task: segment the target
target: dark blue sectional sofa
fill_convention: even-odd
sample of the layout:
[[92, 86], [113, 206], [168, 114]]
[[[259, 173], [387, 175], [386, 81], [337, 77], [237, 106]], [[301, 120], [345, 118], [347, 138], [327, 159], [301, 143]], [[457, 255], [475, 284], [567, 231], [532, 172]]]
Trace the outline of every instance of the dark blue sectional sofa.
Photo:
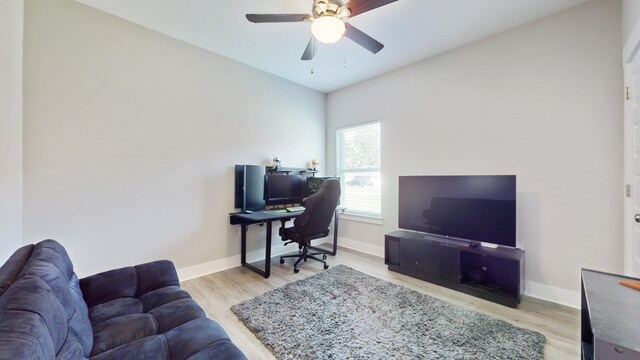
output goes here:
[[160, 261], [109, 271], [78, 280], [65, 248], [53, 240], [46, 240], [37, 244], [25, 246], [16, 251], [0, 269], [0, 359], [119, 359], [190, 359], [246, 359], [219, 325], [205, 316], [204, 312], [188, 293], [180, 289], [178, 277], [171, 261]]

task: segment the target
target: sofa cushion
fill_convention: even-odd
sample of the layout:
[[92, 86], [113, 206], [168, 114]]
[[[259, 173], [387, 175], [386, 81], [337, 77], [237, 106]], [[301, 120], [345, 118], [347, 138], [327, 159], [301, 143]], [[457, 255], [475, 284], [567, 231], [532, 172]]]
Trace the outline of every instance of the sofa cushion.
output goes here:
[[36, 313], [13, 310], [3, 310], [0, 316], [0, 359], [53, 359], [55, 356], [54, 346], [46, 324], [43, 318]]
[[[89, 304], [89, 318], [92, 323], [94, 334], [94, 345], [90, 356], [96, 356], [129, 343], [153, 335], [160, 335], [195, 319], [204, 319], [209, 322], [202, 308], [184, 291], [180, 289], [176, 272], [170, 261], [158, 261], [138, 266], [104, 272], [81, 280], [82, 289]], [[115, 285], [121, 289], [107, 294], [105, 290]]]
[[34, 245], [30, 244], [22, 247], [15, 252], [0, 268], [0, 297], [5, 292], [18, 276], [22, 270], [25, 264], [31, 255]]
[[150, 311], [164, 304], [166, 304], [175, 300], [186, 298], [191, 298], [187, 292], [182, 290], [179, 286], [168, 286], [158, 289], [154, 290], [140, 296], [140, 300], [144, 307], [145, 311]]
[[65, 311], [63, 307], [57, 299], [54, 292], [44, 281], [39, 278], [31, 276], [19, 278], [5, 293], [0, 299], [0, 307], [6, 311], [24, 312], [35, 314], [44, 321], [39, 324], [45, 329], [39, 329], [37, 333], [51, 338], [52, 351], [56, 354], [61, 347], [67, 336], [68, 326], [68, 319]]
[[[169, 359], [169, 351], [165, 336], [161, 335], [155, 335], [131, 342], [102, 353], [90, 359], [95, 360], [113, 360], [132, 359], [135, 353], [135, 360], [156, 360]], [[215, 357], [209, 358], [214, 359]]]
[[106, 321], [114, 318], [132, 314], [139, 314], [143, 312], [144, 308], [142, 302], [136, 298], [125, 297], [123, 298], [115, 299], [95, 306], [90, 309], [89, 316], [90, 320], [94, 327]]
[[238, 351], [228, 347], [231, 343], [225, 331], [216, 323], [209, 321], [205, 318], [201, 318], [186, 323], [167, 332], [166, 335], [171, 360], [182, 360], [191, 358], [201, 352], [206, 353], [216, 353], [215, 359], [236, 358]]
[[[88, 309], [94, 332], [94, 345], [91, 355], [91, 359], [103, 360], [108, 359], [196, 359], [246, 359], [230, 340], [222, 328], [215, 322], [207, 318], [201, 307], [192, 299], [188, 293], [180, 289], [173, 265], [167, 261], [160, 261], [130, 268], [106, 272], [81, 280], [81, 285], [88, 303], [92, 304]], [[101, 296], [109, 301], [101, 300], [96, 292], [103, 294], [108, 287], [116, 283], [127, 291], [114, 291], [122, 297], [114, 298], [113, 294]], [[129, 284], [122, 284], [123, 279], [128, 279]], [[150, 274], [158, 274], [155, 280]]]
[[148, 314], [130, 314], [113, 318], [94, 326], [94, 345], [91, 355], [93, 356], [142, 338], [157, 334], [157, 325], [152, 315]]
[[195, 358], [246, 359], [216, 322], [207, 318], [203, 310], [185, 291], [181, 290], [175, 268], [170, 261], [160, 261], [109, 271], [79, 280], [66, 251], [60, 244], [52, 240], [20, 248], [0, 269], [0, 359], [180, 359]]

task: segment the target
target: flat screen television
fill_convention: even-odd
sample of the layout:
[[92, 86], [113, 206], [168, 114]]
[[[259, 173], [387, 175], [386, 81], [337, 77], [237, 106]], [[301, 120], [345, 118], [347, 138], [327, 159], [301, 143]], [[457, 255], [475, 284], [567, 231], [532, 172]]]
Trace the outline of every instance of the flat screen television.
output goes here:
[[512, 247], [516, 247], [516, 175], [474, 175], [470, 176], [399, 176], [399, 228], [412, 230], [445, 237], [470, 241], [490, 243]]
[[276, 205], [301, 203], [303, 198], [305, 197], [306, 187], [307, 186], [306, 177], [298, 175], [266, 175], [264, 178], [264, 198], [266, 205]]

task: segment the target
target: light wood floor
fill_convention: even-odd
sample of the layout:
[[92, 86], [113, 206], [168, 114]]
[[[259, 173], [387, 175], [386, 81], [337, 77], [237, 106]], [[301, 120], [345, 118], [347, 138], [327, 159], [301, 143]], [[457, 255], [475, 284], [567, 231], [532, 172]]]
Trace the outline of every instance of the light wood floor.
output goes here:
[[[578, 310], [525, 296], [518, 309], [512, 309], [387, 270], [382, 258], [365, 254], [340, 247], [337, 255], [328, 259], [330, 266], [344, 264], [363, 272], [464, 307], [485, 313], [518, 326], [540, 332], [546, 336], [545, 359], [578, 359], [580, 355], [579, 347], [580, 331], [580, 314]], [[238, 267], [184, 282], [181, 284], [205, 310], [208, 316], [220, 323], [230, 336], [232, 340], [245, 354], [249, 359], [275, 359], [268, 349], [244, 326], [230, 310], [232, 305], [249, 299], [286, 284], [323, 271], [322, 264], [311, 260], [300, 267], [301, 271], [296, 275], [292, 270], [292, 258], [281, 266], [276, 258], [272, 258], [271, 277], [266, 279], [244, 267]]]

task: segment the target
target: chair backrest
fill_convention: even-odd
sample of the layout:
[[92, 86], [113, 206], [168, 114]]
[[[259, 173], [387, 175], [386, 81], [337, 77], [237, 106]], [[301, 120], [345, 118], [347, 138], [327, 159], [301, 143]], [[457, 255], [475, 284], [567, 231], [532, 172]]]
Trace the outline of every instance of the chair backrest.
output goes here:
[[317, 192], [304, 200], [305, 211], [294, 220], [294, 227], [299, 235], [304, 238], [318, 234], [328, 232], [329, 227], [340, 199], [340, 182], [336, 179], [327, 179], [321, 185]]

